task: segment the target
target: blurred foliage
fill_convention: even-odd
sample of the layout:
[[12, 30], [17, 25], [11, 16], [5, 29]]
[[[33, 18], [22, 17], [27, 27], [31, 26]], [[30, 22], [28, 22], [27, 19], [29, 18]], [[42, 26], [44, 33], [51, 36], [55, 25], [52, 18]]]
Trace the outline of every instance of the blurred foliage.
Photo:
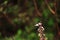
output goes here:
[[[1, 7], [0, 8], [0, 12], [2, 12], [6, 11], [7, 9], [7, 12], [6, 13], [13, 23], [17, 25], [18, 29], [16, 34], [14, 36], [10, 37], [8, 37], [2, 38], [1, 33], [0, 34], [0, 40], [12, 40], [14, 37], [14, 40], [39, 40], [37, 29], [39, 28], [34, 26], [34, 25], [39, 22], [42, 21], [43, 21], [43, 25], [45, 29], [46, 36], [48, 40], [53, 40], [53, 38], [55, 34], [53, 34], [54, 32], [53, 33], [54, 29], [53, 31], [54, 27], [53, 29], [54, 25], [54, 18], [52, 14], [51, 16], [51, 13], [47, 7], [44, 3], [44, 0], [39, 0], [35, 1], [37, 2], [38, 9], [42, 11], [42, 15], [43, 15], [41, 19], [37, 14], [38, 13], [34, 13], [35, 11], [35, 9], [33, 8], [35, 8], [33, 4], [34, 4], [32, 0], [27, 0], [23, 1], [25, 0], [14, 0], [16, 1], [12, 0], [3, 0], [3, 3], [1, 0], [0, 6], [3, 6]], [[53, 3], [51, 2], [49, 2], [49, 4], [52, 8], [53, 7]], [[28, 1], [27, 2], [27, 4], [25, 4], [25, 1]], [[21, 1], [22, 1], [22, 2], [21, 3]], [[8, 4], [8, 5], [7, 6], [7, 4]], [[4, 7], [5, 6], [7, 7]], [[27, 7], [27, 8], [26, 9], [26, 7]], [[3, 10], [3, 8], [4, 8], [4, 9]], [[0, 13], [0, 14], [1, 14], [2, 13]], [[41, 20], [42, 19], [44, 20]], [[10, 26], [10, 25], [9, 24], [9, 26]], [[10, 29], [11, 29], [11, 28], [10, 27]], [[23, 30], [23, 28], [24, 28], [24, 29]]]

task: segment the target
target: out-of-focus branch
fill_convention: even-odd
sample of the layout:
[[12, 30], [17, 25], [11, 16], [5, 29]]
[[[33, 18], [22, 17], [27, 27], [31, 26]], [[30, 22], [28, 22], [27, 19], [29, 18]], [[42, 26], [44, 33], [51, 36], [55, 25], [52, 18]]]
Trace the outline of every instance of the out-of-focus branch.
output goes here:
[[[57, 25], [55, 25], [57, 29], [57, 33], [55, 38], [57, 39], [53, 39], [55, 40], [59, 40], [59, 37], [60, 33], [59, 35], [60, 30], [58, 24], [58, 20], [59, 20], [57, 12], [57, 5], [58, 1], [56, 0], [54, 0], [55, 6], [54, 4], [55, 10], [56, 15], [55, 13], [56, 23], [55, 24]], [[56, 38], [56, 37], [57, 37], [58, 38]]]
[[9, 24], [13, 25], [15, 27], [16, 26], [8, 16], [4, 11], [3, 16], [5, 17]]
[[58, 18], [57, 11], [56, 4], [57, 4], [56, 0], [54, 1], [55, 5], [55, 14], [56, 12], [55, 16], [57, 23], [57, 27], [59, 33], [58, 21], [59, 19]]
[[2, 5], [5, 5], [1, 7], [4, 8], [2, 10], [4, 19], [5, 17], [7, 21], [7, 22], [13, 26], [16, 27], [16, 26], [8, 16], [6, 13], [7, 12], [3, 10], [7, 8], [7, 3]]
[[[59, 34], [60, 30], [58, 25], [58, 21], [59, 19], [57, 13], [57, 6], [56, 8], [57, 4], [57, 0], [54, 0], [54, 5], [55, 11], [52, 10], [47, 1], [48, 0], [45, 0], [45, 2], [48, 8], [52, 13], [53, 15], [54, 13], [55, 19], [54, 27], [57, 29], [57, 33], [54, 39], [55, 40], [58, 40], [59, 38]], [[55, 39], [55, 38], [56, 38], [57, 39]]]
[[45, 0], [45, 2], [48, 8], [51, 12], [51, 13], [55, 15], [55, 11], [53, 11], [53, 10], [49, 5], [47, 1], [48, 0]]
[[41, 12], [39, 12], [37, 5], [36, 0], [33, 0], [34, 6], [36, 11], [38, 15], [38, 16], [42, 16]]

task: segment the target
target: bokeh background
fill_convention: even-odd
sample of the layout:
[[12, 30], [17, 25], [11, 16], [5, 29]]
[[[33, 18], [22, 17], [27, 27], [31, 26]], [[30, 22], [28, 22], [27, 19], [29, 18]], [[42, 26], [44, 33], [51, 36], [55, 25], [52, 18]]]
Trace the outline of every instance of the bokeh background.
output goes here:
[[44, 23], [43, 24], [44, 29], [45, 28], [44, 32], [47, 38], [47, 40], [60, 40], [59, 37], [60, 39], [60, 0], [0, 0], [0, 40], [39, 40], [40, 39], [38, 35], [38, 30], [37, 32], [38, 27], [34, 26], [36, 24], [40, 22]]

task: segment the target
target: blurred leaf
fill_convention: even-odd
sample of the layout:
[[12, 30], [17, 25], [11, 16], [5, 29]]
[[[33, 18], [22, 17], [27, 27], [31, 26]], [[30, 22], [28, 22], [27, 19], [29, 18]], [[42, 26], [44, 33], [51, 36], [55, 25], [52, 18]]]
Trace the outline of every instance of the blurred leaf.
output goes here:
[[29, 34], [30, 30], [27, 26], [26, 27], [25, 25], [25, 29]]
[[13, 12], [13, 6], [11, 6], [7, 8], [7, 11], [8, 13]]
[[16, 32], [18, 33], [15, 35], [15, 40], [22, 40], [21, 37], [22, 31], [20, 29]]
[[51, 17], [48, 21], [48, 25], [51, 26], [55, 23], [54, 22], [52, 18]]
[[50, 6], [53, 7], [55, 5], [52, 3], [50, 3]]
[[48, 33], [46, 34], [47, 40], [53, 40], [54, 35], [52, 33]]
[[20, 30], [18, 30], [17, 35], [21, 35], [22, 31]]
[[19, 5], [15, 5], [14, 7], [13, 5], [13, 13], [16, 15], [19, 11], [20, 7], [17, 6]]
[[3, 7], [0, 7], [0, 12], [4, 11], [3, 10]]
[[17, 18], [13, 19], [14, 24], [15, 23], [18, 23], [19, 22]]
[[30, 35], [32, 38], [35, 37], [35, 33], [31, 33]]
[[49, 14], [50, 13], [48, 9], [44, 9], [46, 10], [43, 10], [43, 14], [44, 18], [47, 18]]
[[33, 14], [34, 7], [32, 7], [28, 9], [27, 12], [28, 15], [32, 16]]
[[6, 5], [8, 2], [9, 1], [4, 1], [3, 5], [4, 3]]
[[37, 18], [33, 18], [35, 19], [33, 20], [35, 24], [39, 22], [40, 22], [40, 18], [36, 17]]

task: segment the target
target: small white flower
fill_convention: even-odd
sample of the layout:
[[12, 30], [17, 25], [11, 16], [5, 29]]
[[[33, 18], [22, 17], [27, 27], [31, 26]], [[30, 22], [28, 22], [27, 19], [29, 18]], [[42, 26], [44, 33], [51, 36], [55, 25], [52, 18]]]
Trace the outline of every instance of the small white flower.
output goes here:
[[42, 25], [42, 23], [39, 23], [34, 26], [37, 26]]
[[43, 26], [40, 27], [43, 28]]
[[35, 26], [39, 26], [37, 23]]
[[42, 23], [37, 23], [40, 25], [42, 25]]
[[42, 29], [44, 30], [43, 26]]

